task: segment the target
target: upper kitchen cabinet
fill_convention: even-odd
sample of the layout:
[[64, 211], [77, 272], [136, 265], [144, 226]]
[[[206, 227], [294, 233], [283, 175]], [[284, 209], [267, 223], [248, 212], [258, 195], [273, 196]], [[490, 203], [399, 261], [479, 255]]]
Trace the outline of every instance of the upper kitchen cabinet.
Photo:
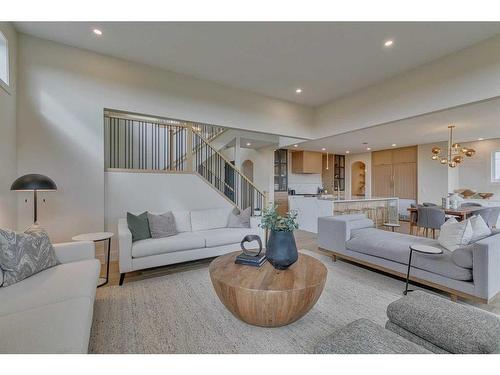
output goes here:
[[317, 152], [305, 151], [296, 151], [292, 153], [292, 173], [303, 174], [322, 174], [322, 154]]
[[376, 166], [381, 165], [390, 165], [400, 163], [417, 163], [417, 146], [411, 146], [411, 147], [407, 147], [377, 151], [372, 152], [372, 165]]

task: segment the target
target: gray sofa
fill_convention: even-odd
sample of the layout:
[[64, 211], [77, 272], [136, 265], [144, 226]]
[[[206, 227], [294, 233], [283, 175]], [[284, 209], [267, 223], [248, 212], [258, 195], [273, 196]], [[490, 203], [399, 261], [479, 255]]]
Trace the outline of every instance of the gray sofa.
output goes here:
[[315, 353], [320, 354], [449, 354], [483, 354], [498, 353], [500, 348], [500, 318], [496, 315], [471, 306], [451, 302], [443, 298], [421, 291], [415, 291], [389, 305], [387, 309], [388, 320], [384, 328], [367, 319], [360, 319], [353, 322], [321, 340], [315, 348]]
[[443, 255], [430, 255], [415, 253], [412, 260], [411, 280], [448, 292], [455, 298], [459, 296], [487, 303], [500, 292], [500, 232], [497, 230], [490, 236], [452, 253], [439, 245], [438, 241], [433, 239], [386, 231], [374, 228], [373, 222], [362, 214], [322, 217], [318, 219], [318, 243], [320, 248], [332, 252], [334, 260], [339, 257], [393, 274], [404, 277], [406, 273], [409, 253], [409, 245], [414, 244], [423, 244], [443, 248]]

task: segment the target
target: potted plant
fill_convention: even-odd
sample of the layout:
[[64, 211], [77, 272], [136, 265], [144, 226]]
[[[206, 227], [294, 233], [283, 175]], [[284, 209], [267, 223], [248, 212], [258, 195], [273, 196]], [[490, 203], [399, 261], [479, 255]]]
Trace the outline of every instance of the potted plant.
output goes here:
[[293, 231], [298, 228], [297, 217], [297, 213], [292, 211], [283, 216], [278, 215], [275, 204], [270, 207], [263, 209], [262, 218], [260, 226], [265, 229], [269, 230], [269, 237], [266, 249], [266, 257], [273, 267], [280, 270], [286, 269], [298, 260], [298, 254]]

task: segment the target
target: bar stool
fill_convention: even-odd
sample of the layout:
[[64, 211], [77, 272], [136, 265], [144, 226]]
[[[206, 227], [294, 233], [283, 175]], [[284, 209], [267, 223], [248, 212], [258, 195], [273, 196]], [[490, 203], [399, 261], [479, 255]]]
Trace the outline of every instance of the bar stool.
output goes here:
[[379, 225], [379, 223], [384, 223], [382, 222], [388, 221], [387, 218], [387, 208], [384, 206], [378, 206], [375, 208], [376, 212], [375, 211], [376, 219], [376, 227], [380, 226]]
[[366, 207], [364, 212], [367, 216], [370, 219], [374, 222], [377, 227], [377, 209], [374, 207]]

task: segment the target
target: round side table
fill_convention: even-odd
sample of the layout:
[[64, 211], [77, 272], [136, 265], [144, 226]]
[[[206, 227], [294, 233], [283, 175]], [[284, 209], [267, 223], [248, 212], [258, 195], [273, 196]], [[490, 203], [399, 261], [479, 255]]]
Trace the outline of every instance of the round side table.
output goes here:
[[107, 258], [105, 258], [106, 264], [106, 278], [99, 277], [100, 284], [98, 284], [98, 288], [107, 284], [109, 279], [109, 269], [110, 257], [111, 239], [115, 234], [111, 232], [97, 232], [95, 233], [89, 233], [77, 235], [72, 238], [73, 241], [93, 241], [94, 243], [104, 241], [108, 241], [107, 252]]
[[269, 262], [265, 262], [261, 267], [257, 267], [235, 264], [235, 259], [242, 251], [237, 251], [219, 257], [212, 261], [209, 267], [210, 278], [216, 293], [220, 300], [229, 311], [239, 319], [249, 324], [264, 327], [277, 327], [287, 325], [303, 317], [315, 304], [322, 293], [327, 278], [327, 269], [320, 261], [313, 257], [300, 253], [297, 261], [286, 270], [276, 270]]
[[409, 280], [411, 264], [412, 256], [413, 251], [418, 252], [424, 254], [434, 255], [438, 255], [443, 253], [443, 250], [439, 248], [431, 246], [415, 244], [409, 246], [410, 251], [409, 256], [407, 273], [406, 280], [406, 285], [405, 290], [402, 294], [407, 295], [408, 292], [414, 291], [408, 289]]
[[400, 224], [394, 223], [389, 223], [385, 222], [387, 223], [383, 223], [383, 226], [387, 228], [391, 228], [392, 232], [396, 231], [395, 230], [395, 228], [399, 228], [400, 226]]

